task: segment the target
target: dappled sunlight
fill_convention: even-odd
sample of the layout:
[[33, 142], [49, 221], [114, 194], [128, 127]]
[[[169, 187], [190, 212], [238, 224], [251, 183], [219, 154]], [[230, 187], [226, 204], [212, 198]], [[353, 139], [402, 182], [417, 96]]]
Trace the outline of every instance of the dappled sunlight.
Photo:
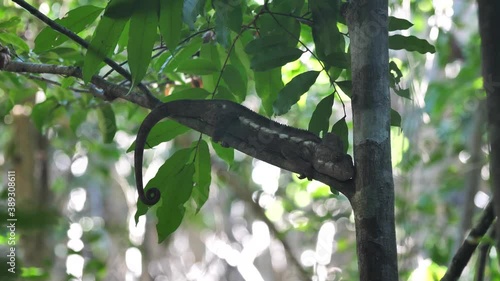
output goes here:
[[482, 191], [478, 191], [474, 197], [474, 202], [475, 206], [482, 209], [486, 207], [486, 206], [490, 200], [490, 196], [484, 192]]
[[75, 254], [71, 254], [67, 256], [66, 261], [66, 273], [73, 276], [77, 278], [81, 278], [83, 274], [84, 263], [84, 259], [81, 255]]
[[145, 230], [146, 222], [146, 217], [142, 216], [140, 217], [136, 225], [135, 219], [132, 212], [132, 215], [129, 216], [128, 221], [128, 227], [129, 235], [128, 235], [131, 242], [135, 245], [139, 245], [143, 243], [144, 239]]
[[87, 199], [87, 192], [84, 188], [80, 187], [72, 190], [70, 193], [68, 205], [68, 209], [73, 210], [71, 211], [79, 212], [83, 210], [85, 203]]
[[318, 233], [318, 236], [316, 244], [316, 261], [318, 264], [325, 265], [329, 264], [331, 261], [332, 254], [336, 249], [334, 238], [336, 233], [336, 229], [333, 222], [327, 222], [322, 225]]
[[259, 160], [256, 160], [254, 166], [252, 170], [252, 179], [256, 184], [260, 185], [264, 192], [271, 194], [275, 193], [278, 187], [278, 183], [280, 174], [282, 170], [275, 166]]
[[[0, 13], [0, 128], [0, 165], [3, 169], [0, 205], [10, 226], [0, 233], [0, 249], [15, 253], [18, 278], [55, 280], [254, 281], [308, 280], [317, 281], [357, 280], [369, 270], [392, 273], [392, 281], [434, 281], [441, 277], [454, 259], [454, 254], [494, 196], [491, 187], [495, 181], [492, 138], [487, 131], [494, 112], [484, 102], [500, 84], [495, 73], [485, 75], [493, 58], [485, 59], [484, 29], [476, 15], [483, 2], [446, 0], [373, 2], [368, 5], [352, 5], [351, 1], [272, 0], [226, 1], [186, 0], [141, 1], [145, 9], [131, 9], [128, 1], [69, 0], [5, 1]], [[488, 260], [485, 279], [500, 279], [497, 251], [491, 244], [495, 237], [469, 237]], [[473, 256], [460, 280], [474, 280], [481, 256]], [[143, 196], [135, 174], [142, 176], [143, 188], [157, 187], [161, 197]], [[135, 163], [134, 140], [145, 145], [142, 163]], [[325, 133], [338, 135], [333, 141]], [[156, 128], [143, 134], [146, 127]]]
[[54, 158], [54, 163], [59, 170], [64, 171], [68, 170], [70, 168], [71, 164], [71, 160], [69, 156], [65, 153], [62, 151], [58, 150], [54, 152], [53, 160]]
[[253, 223], [252, 228], [252, 233], [248, 233], [242, 240], [242, 249], [239, 251], [226, 242], [213, 236], [207, 238], [206, 242], [207, 248], [221, 258], [227, 261], [231, 266], [245, 266], [246, 262], [253, 263], [253, 260], [269, 247], [270, 241], [269, 231], [266, 225], [258, 221]]
[[128, 269], [133, 275], [135, 277], [139, 277], [142, 273], [142, 255], [139, 249], [135, 248], [136, 247], [131, 247], [126, 250], [125, 259], [126, 264]]
[[129, 160], [126, 156], [123, 156], [119, 158], [119, 159], [115, 164], [115, 169], [120, 176], [125, 177], [131, 174], [132, 170]]
[[73, 175], [77, 177], [82, 175], [86, 172], [88, 165], [88, 157], [84, 155], [81, 155], [75, 159], [71, 165], [71, 171]]
[[68, 248], [76, 252], [80, 252], [83, 249], [84, 245], [81, 239], [82, 238], [83, 230], [80, 224], [78, 223], [72, 223], [70, 226], [69, 230], [67, 232], [68, 241], [67, 244]]

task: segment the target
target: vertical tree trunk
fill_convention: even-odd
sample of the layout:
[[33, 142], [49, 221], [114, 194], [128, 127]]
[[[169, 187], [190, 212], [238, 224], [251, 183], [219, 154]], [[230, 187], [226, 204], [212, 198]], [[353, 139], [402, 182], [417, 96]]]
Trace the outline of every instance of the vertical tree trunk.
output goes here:
[[347, 19], [350, 37], [353, 91], [352, 100], [354, 128], [354, 157], [356, 166], [355, 193], [350, 199], [355, 216], [358, 262], [361, 281], [393, 281], [398, 280], [396, 244], [395, 239], [394, 206], [394, 186], [392, 172], [390, 142], [390, 103], [388, 77], [389, 73], [388, 64], [388, 4], [386, 0], [375, 0], [371, 1], [351, 1], [347, 11]]
[[[47, 154], [48, 144], [47, 139], [39, 133], [32, 123], [29, 116], [21, 112], [14, 112], [13, 117], [14, 135], [12, 155], [14, 167], [13, 170], [16, 174], [16, 209], [18, 214], [21, 213], [27, 216], [36, 216], [36, 214], [47, 213], [51, 207], [50, 202], [51, 198], [50, 194], [48, 178], [48, 164]], [[28, 231], [17, 232], [17, 236], [21, 234], [19, 243], [16, 249], [22, 251], [23, 262], [25, 266], [39, 267], [43, 268], [46, 262], [51, 260], [53, 255], [52, 247], [48, 243], [48, 229], [35, 228]], [[18, 222], [19, 225], [24, 222]]]
[[[496, 0], [478, 0], [479, 24], [480, 34], [482, 42], [481, 44], [482, 58], [482, 70], [484, 85], [487, 95], [488, 133], [491, 148], [490, 155], [490, 170], [491, 184], [494, 196], [494, 210], [496, 215], [500, 214], [500, 112], [498, 108], [500, 105], [500, 51], [500, 18], [498, 14], [500, 11], [500, 1]], [[500, 220], [497, 220], [495, 228], [498, 235], [500, 232]], [[500, 239], [496, 239], [496, 243], [497, 249], [500, 249]]]
[[481, 149], [483, 142], [482, 137], [486, 128], [484, 125], [486, 120], [486, 113], [485, 115], [486, 104], [484, 100], [483, 100], [478, 103], [472, 117], [472, 128], [469, 139], [467, 143], [467, 150], [470, 154], [470, 158], [467, 162], [467, 166], [465, 174], [465, 189], [463, 209], [462, 208], [461, 224], [457, 234], [457, 238], [452, 252], [456, 252], [462, 243], [472, 226], [475, 209], [474, 198], [479, 189], [481, 182], [481, 171], [483, 164], [483, 153]]

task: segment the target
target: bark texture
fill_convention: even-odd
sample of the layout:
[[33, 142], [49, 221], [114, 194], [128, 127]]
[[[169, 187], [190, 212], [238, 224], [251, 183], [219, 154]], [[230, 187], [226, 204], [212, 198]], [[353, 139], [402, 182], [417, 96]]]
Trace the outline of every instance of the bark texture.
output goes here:
[[347, 10], [347, 19], [350, 37], [352, 77], [353, 87], [352, 98], [354, 129], [354, 156], [356, 169], [355, 184], [355, 194], [350, 199], [355, 215], [358, 262], [361, 281], [393, 281], [398, 280], [397, 258], [395, 234], [394, 211], [394, 186], [392, 174], [390, 139], [390, 104], [388, 74], [388, 29], [387, 24], [388, 2], [383, 0], [375, 1], [351, 1]]
[[[478, 0], [479, 25], [480, 33], [482, 44], [481, 42], [482, 62], [482, 70], [484, 85], [487, 95], [488, 134], [489, 141], [491, 146], [490, 157], [490, 170], [491, 184], [494, 196], [494, 208], [495, 214], [500, 214], [500, 112], [497, 107], [500, 106], [500, 18], [498, 15], [500, 12], [500, 1], [496, 0]], [[500, 220], [496, 220], [496, 234], [500, 233]], [[496, 243], [497, 249], [500, 249], [500, 239], [496, 239]]]

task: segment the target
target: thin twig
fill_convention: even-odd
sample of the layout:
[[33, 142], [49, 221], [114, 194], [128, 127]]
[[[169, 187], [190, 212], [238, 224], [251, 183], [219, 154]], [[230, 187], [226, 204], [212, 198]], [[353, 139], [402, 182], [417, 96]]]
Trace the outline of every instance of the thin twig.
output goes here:
[[451, 263], [446, 273], [440, 281], [451, 281], [458, 280], [463, 270], [469, 261], [473, 253], [477, 247], [481, 239], [487, 231], [492, 224], [495, 218], [493, 207], [493, 201], [490, 201], [486, 208], [485, 208], [481, 217], [479, 221], [471, 230], [469, 234], [461, 246], [458, 250], [453, 258]]
[[[291, 37], [299, 42], [306, 50], [308, 52], [316, 59], [322, 68], [322, 69], [328, 77], [331, 85], [332, 85], [334, 89], [333, 93], [337, 93], [337, 95], [342, 105], [345, 118], [347, 115], [344, 101], [343, 100], [340, 96], [333, 84], [335, 83], [335, 82], [330, 75], [327, 70], [324, 64], [313, 51], [308, 48], [306, 44], [301, 41], [300, 38], [296, 38], [293, 33], [292, 33], [286, 28], [281, 24], [275, 16], [275, 13], [269, 10], [266, 11], [271, 15], [271, 16], [276, 23]], [[280, 14], [280, 16], [284, 16], [284, 14]]]
[[[62, 84], [58, 82], [44, 77], [33, 75], [29, 74], [31, 75], [26, 76], [31, 79], [36, 80], [42, 81], [46, 83], [54, 85], [61, 86]], [[76, 88], [72, 87], [68, 87], [68, 89], [74, 92], [81, 93], [85, 93], [87, 94], [92, 92], [89, 90]]]
[[[100, 88], [103, 89], [103, 96], [99, 98], [110, 100], [118, 98], [130, 101], [146, 108], [154, 108], [162, 102], [155, 97], [133, 92], [128, 94], [128, 89], [110, 82], [95, 74], [91, 79], [91, 83]], [[82, 73], [80, 69], [76, 67], [45, 64], [37, 64], [14, 61], [10, 61], [2, 70], [3, 71], [18, 73], [28, 73], [51, 74], [75, 77], [81, 79], [82, 77]]]
[[[43, 14], [35, 8], [23, 0], [11, 0], [26, 10], [46, 24], [54, 30], [68, 37], [75, 42], [86, 49], [89, 49], [89, 43], [79, 36], [67, 28], [57, 23]], [[130, 73], [114, 61], [106, 57], [105, 56], [104, 62], [128, 80], [132, 82], [132, 77]], [[136, 86], [147, 95], [153, 98], [154, 96], [144, 84], [140, 83]]]
[[249, 27], [253, 25], [262, 13], [263, 12], [260, 12], [254, 17], [250, 23], [243, 27], [242, 27], [240, 31], [233, 40], [231, 45], [228, 51], [228, 53], [222, 66], [217, 80], [213, 91], [211, 96], [214, 97], [215, 93], [217, 90], [223, 75], [223, 73], [228, 62], [230, 57], [230, 55], [233, 50], [235, 45], [240, 37]]
[[[477, 259], [476, 272], [475, 281], [484, 281], [484, 277], [485, 273], [486, 265], [488, 261], [488, 256], [492, 247], [493, 242], [489, 241], [483, 241], [479, 249], [478, 257]], [[494, 240], [495, 234], [495, 228], [491, 228], [488, 235], [492, 240]]]

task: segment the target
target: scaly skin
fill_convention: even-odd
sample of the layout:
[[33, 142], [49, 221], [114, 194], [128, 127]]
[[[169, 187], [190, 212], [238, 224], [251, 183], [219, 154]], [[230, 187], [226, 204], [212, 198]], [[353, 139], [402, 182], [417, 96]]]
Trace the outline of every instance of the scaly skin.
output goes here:
[[143, 152], [147, 137], [153, 126], [164, 118], [170, 118], [197, 131], [212, 137], [214, 141], [234, 148], [251, 156], [282, 168], [299, 174], [310, 179], [318, 179], [326, 183], [338, 185], [352, 178], [354, 174], [354, 169], [351, 157], [343, 152], [342, 144], [339, 138], [331, 133], [323, 140], [311, 132], [284, 125], [264, 117], [241, 105], [227, 100], [175, 100], [161, 105], [153, 109], [140, 126], [135, 147], [135, 172], [137, 188], [140, 200], [147, 205], [153, 205], [160, 200], [160, 191], [156, 188], [150, 188], [145, 192], [143, 188], [142, 172]]

